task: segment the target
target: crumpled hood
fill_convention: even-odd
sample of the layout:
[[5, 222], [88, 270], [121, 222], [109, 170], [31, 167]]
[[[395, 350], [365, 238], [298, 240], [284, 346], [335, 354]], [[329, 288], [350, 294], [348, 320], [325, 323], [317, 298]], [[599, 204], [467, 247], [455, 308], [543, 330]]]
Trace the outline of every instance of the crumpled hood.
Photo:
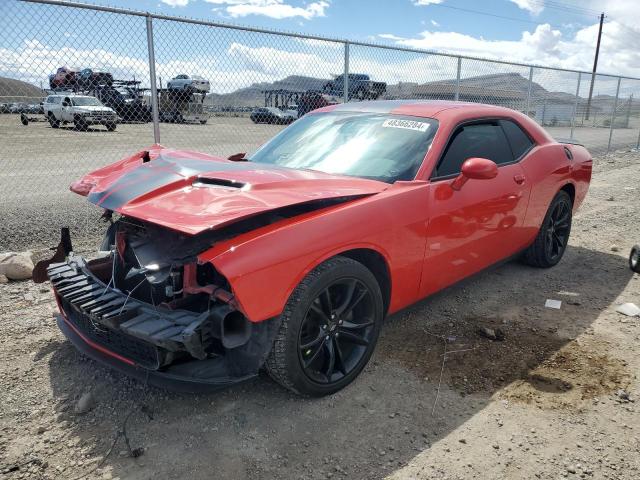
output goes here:
[[196, 152], [167, 149], [155, 145], [148, 150], [88, 174], [79, 181], [71, 185], [71, 191], [88, 196], [89, 201], [103, 208], [189, 234], [196, 234], [261, 213], [293, 205], [327, 199], [365, 196], [380, 192], [388, 187], [387, 183], [307, 170], [299, 170], [242, 161], [236, 162]]

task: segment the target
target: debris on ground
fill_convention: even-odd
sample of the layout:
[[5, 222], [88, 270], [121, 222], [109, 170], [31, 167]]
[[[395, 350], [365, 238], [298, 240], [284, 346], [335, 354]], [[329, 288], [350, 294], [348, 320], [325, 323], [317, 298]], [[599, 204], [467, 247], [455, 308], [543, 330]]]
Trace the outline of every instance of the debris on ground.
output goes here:
[[25, 280], [31, 278], [34, 266], [31, 252], [23, 252], [21, 253], [11, 252], [0, 254], [0, 274], [11, 280]]
[[640, 316], [640, 307], [639, 307], [633, 303], [625, 303], [623, 304], [622, 304], [616, 308], [616, 312], [629, 316], [633, 317], [634, 316]]
[[82, 414], [86, 413], [92, 409], [94, 405], [95, 401], [93, 394], [90, 392], [85, 392], [80, 398], [76, 404], [75, 409], [76, 414]]
[[503, 341], [506, 337], [504, 332], [499, 328], [494, 329], [486, 327], [480, 327], [477, 329], [477, 333], [484, 337], [492, 340]]
[[616, 392], [616, 396], [621, 400], [627, 402], [632, 402], [634, 401], [626, 390], [622, 389], [618, 389]]
[[561, 307], [562, 302], [559, 300], [551, 299], [547, 299], [545, 303], [545, 307], [547, 308], [556, 309], [560, 309]]

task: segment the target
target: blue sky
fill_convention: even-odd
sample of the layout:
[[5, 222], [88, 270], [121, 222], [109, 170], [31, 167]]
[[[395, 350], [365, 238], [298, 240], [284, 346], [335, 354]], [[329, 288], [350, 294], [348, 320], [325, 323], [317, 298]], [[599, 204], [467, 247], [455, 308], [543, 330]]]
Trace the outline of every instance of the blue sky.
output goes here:
[[[275, 18], [259, 13], [238, 15], [226, 9], [242, 2], [215, 0], [211, 4], [205, 0], [169, 0], [165, 2], [158, 0], [86, 0], [85, 3], [92, 3], [225, 22], [364, 41], [376, 40], [377, 34], [388, 33], [405, 37], [415, 36], [426, 29], [461, 32], [468, 35], [497, 40], [519, 39], [523, 30], [535, 28], [535, 23], [558, 25], [568, 32], [596, 23], [597, 15], [588, 12], [572, 13], [567, 9], [542, 8], [538, 14], [538, 5], [545, 3], [539, 0], [519, 2], [532, 5], [529, 9], [520, 7], [510, 0], [489, 0], [481, 2], [474, 0], [451, 0], [416, 6], [419, 0], [328, 0], [322, 14], [308, 18], [298, 15], [285, 18]], [[326, 3], [321, 1], [282, 0], [282, 4], [303, 9], [314, 3]], [[494, 18], [455, 9], [451, 7], [475, 10], [516, 19], [521, 21]], [[585, 2], [566, 2], [584, 8]]]
[[[588, 71], [592, 66], [597, 27], [597, 11], [603, 3], [595, 0], [489, 0], [481, 2], [465, 0], [86, 0], [90, 3], [315, 35], [386, 44], [500, 60]], [[25, 3], [14, 0], [0, 0], [0, 75], [23, 79], [37, 85], [46, 81], [48, 75], [61, 65], [110, 70], [119, 78], [148, 79], [146, 41], [143, 18], [96, 13], [90, 10]], [[165, 80], [179, 73], [199, 74], [211, 79], [213, 92], [224, 93], [259, 82], [272, 82], [290, 75], [302, 75], [325, 78], [341, 73], [343, 54], [342, 45], [181, 24], [175, 22], [155, 21], [157, 73]], [[352, 71], [370, 73], [373, 78], [391, 83], [406, 82], [421, 83], [455, 77], [455, 59], [352, 46], [351, 57]], [[628, 20], [637, 14], [637, 0], [609, 0], [607, 6], [599, 72], [640, 77], [640, 28]], [[533, 79], [550, 90], [575, 92], [576, 76], [538, 69]], [[528, 77], [528, 69], [464, 60], [463, 77], [496, 73], [515, 72]], [[615, 94], [615, 83], [604, 77], [597, 84], [596, 92]], [[640, 96], [640, 84], [625, 82], [621, 90]]]

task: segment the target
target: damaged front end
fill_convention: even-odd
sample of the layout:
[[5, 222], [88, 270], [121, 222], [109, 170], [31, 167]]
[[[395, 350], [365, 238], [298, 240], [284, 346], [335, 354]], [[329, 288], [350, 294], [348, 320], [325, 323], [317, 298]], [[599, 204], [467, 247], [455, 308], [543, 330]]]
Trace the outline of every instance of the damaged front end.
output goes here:
[[46, 270], [61, 311], [58, 322], [65, 335], [85, 354], [159, 386], [190, 391], [199, 390], [204, 386], [221, 387], [241, 381], [255, 375], [268, 354], [278, 326], [275, 319], [253, 323], [239, 310], [227, 281], [210, 263], [198, 264], [197, 255], [212, 244], [220, 234], [213, 233], [192, 237], [145, 222], [125, 217], [111, 223], [104, 240], [100, 258], [88, 261], [70, 251], [64, 261], [49, 264]]

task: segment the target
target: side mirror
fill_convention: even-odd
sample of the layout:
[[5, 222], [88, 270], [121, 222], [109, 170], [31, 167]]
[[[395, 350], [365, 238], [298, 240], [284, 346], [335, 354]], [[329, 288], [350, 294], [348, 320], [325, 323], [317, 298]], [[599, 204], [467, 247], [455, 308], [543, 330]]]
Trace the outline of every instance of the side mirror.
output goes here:
[[69, 105], [69, 103], [67, 102], [62, 102], [62, 106], [64, 107], [68, 107]]
[[237, 153], [229, 156], [227, 159], [231, 161], [247, 161], [246, 157], [245, 159], [246, 153], [246, 152], [242, 153]]
[[485, 180], [495, 178], [498, 174], [498, 169], [496, 163], [491, 160], [484, 158], [469, 158], [463, 163], [460, 174], [454, 180], [451, 185], [452, 190], [460, 190], [465, 183], [470, 179]]

